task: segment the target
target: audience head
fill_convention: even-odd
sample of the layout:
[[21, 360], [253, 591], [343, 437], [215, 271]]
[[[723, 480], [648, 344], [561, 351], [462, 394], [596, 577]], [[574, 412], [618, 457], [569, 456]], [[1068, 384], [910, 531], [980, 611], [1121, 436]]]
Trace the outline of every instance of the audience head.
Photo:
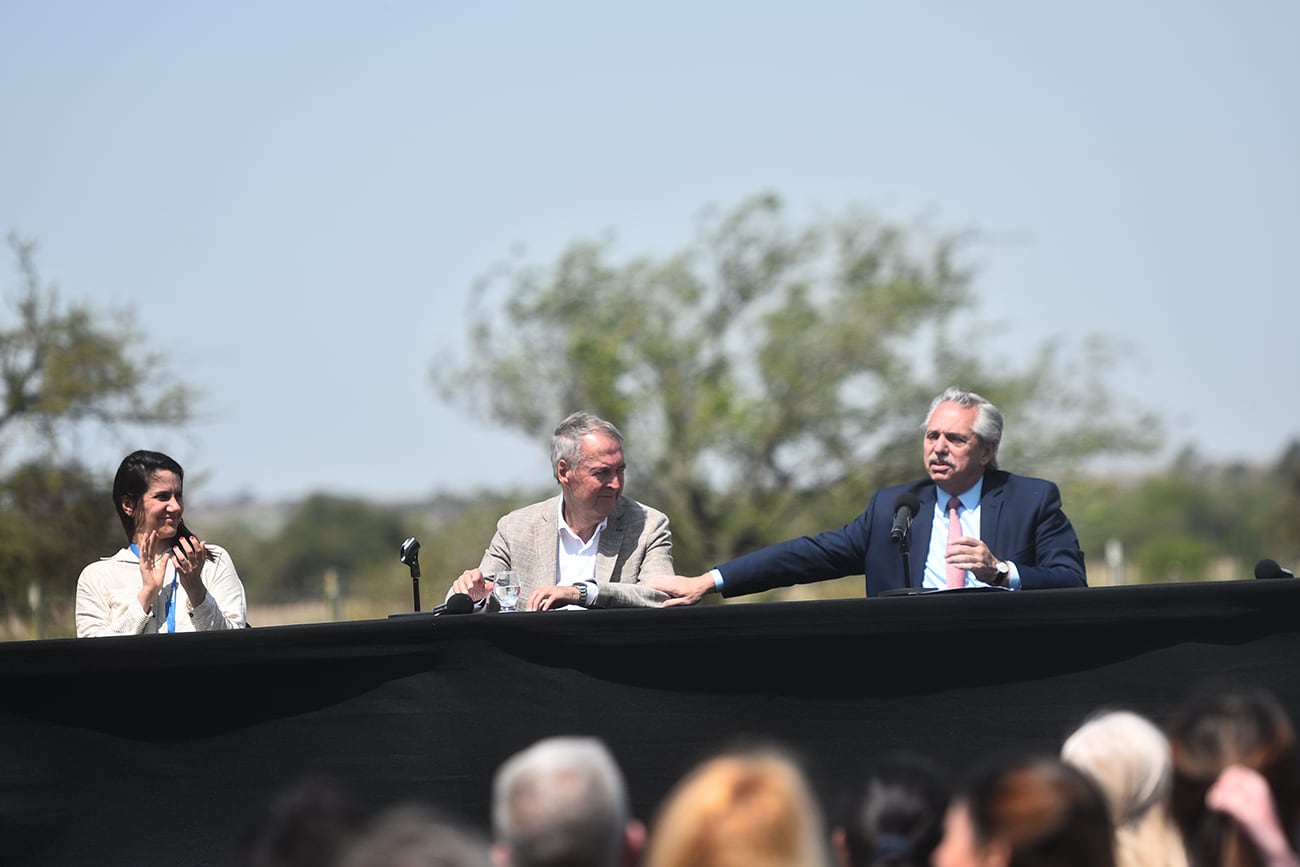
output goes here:
[[943, 821], [949, 797], [948, 785], [939, 770], [924, 758], [908, 753], [898, 753], [887, 756], [874, 765], [843, 824], [833, 835], [836, 850], [844, 867], [926, 867], [942, 835]]
[[615, 867], [637, 861], [644, 842], [644, 826], [632, 820], [623, 776], [605, 744], [593, 737], [556, 737], [544, 739], [508, 759], [496, 772], [493, 789], [492, 818], [494, 837], [493, 855], [500, 867]]
[[1295, 736], [1291, 718], [1273, 694], [1263, 689], [1204, 691], [1186, 700], [1171, 719], [1168, 729], [1174, 772], [1172, 798], [1173, 814], [1187, 844], [1189, 861], [1194, 865], [1252, 865], [1261, 863], [1248, 838], [1228, 816], [1208, 809], [1205, 794], [1228, 766], [1241, 766], [1259, 773], [1268, 784], [1282, 829], [1288, 839], [1294, 842], [1300, 813], [1300, 768], [1297, 764]]
[[1054, 757], [1024, 757], [999, 760], [980, 769], [954, 799], [947, 810], [944, 836], [933, 857], [934, 867], [1112, 867], [1114, 863], [1112, 827], [1103, 797], [1094, 783], [1083, 773]]
[[463, 823], [455, 822], [435, 809], [419, 804], [410, 803], [392, 806], [382, 811], [365, 827], [338, 863], [342, 867], [492, 867], [487, 841], [476, 834], [463, 829]]
[[667, 795], [651, 833], [646, 867], [814, 867], [828, 862], [823, 817], [803, 772], [791, 758], [771, 748], [721, 755], [704, 762], [685, 776]]
[[1169, 743], [1161, 730], [1144, 716], [1127, 710], [1109, 710], [1097, 714], [1086, 721], [1067, 738], [1062, 749], [1062, 759], [1085, 773], [1097, 784], [1106, 800], [1116, 835], [1116, 861], [1123, 867], [1142, 865], [1179, 865], [1186, 862], [1181, 839], [1169, 813], [1172, 773]]
[[239, 867], [331, 867], [337, 863], [345, 847], [363, 824], [364, 812], [351, 793], [333, 779], [312, 776], [298, 781], [276, 794], [265, 806], [258, 817], [246, 828], [233, 863]]

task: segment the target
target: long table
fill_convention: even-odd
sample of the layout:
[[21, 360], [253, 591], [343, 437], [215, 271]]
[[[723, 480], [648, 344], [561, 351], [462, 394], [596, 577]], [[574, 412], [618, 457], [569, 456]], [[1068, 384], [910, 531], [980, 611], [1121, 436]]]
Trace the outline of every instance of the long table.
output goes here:
[[486, 830], [491, 777], [501, 760], [542, 736], [592, 734], [607, 741], [628, 777], [635, 811], [647, 821], [673, 783], [694, 764], [718, 750], [759, 742], [780, 745], [800, 758], [829, 807], [854, 786], [870, 759], [899, 748], [922, 752], [955, 772], [990, 750], [1055, 750], [1074, 725], [1100, 707], [1128, 707], [1161, 721], [1196, 688], [1256, 686], [1271, 689], [1300, 719], [1300, 582], [1280, 580], [1026, 592], [953, 592], [898, 598], [699, 606], [687, 609], [394, 617], [382, 620], [250, 629], [233, 633], [0, 643], [0, 843], [6, 864], [222, 864], [255, 811], [290, 784], [314, 774], [335, 778], [373, 807], [407, 799], [433, 803], [479, 830]]

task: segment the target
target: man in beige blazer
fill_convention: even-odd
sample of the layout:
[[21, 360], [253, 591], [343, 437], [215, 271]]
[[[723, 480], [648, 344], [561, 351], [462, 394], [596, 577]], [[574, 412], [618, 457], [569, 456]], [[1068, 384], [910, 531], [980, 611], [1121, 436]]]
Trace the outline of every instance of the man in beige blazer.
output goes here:
[[613, 424], [587, 412], [575, 412], [558, 425], [552, 441], [551, 464], [561, 495], [516, 510], [500, 518], [495, 534], [478, 567], [460, 574], [448, 594], [465, 593], [475, 601], [477, 610], [500, 610], [492, 594], [494, 573], [510, 570], [519, 573], [521, 607], [531, 610], [563, 608], [659, 607], [667, 595], [638, 583], [642, 577], [671, 577], [674, 573], [667, 515], [623, 496], [625, 464], [621, 434]]

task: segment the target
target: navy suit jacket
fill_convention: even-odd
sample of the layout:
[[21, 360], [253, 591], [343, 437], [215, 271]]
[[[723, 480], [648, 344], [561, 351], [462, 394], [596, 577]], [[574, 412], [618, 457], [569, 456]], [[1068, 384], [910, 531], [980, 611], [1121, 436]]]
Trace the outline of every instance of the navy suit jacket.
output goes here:
[[[920, 499], [919, 511], [909, 532], [911, 587], [921, 589], [936, 500], [936, 486], [928, 478], [909, 484], [880, 489], [872, 498], [864, 514], [842, 528], [780, 542], [717, 566], [723, 577], [722, 595], [732, 597], [799, 583], [806, 583], [864, 573], [867, 596], [905, 587], [900, 546], [890, 541], [894, 505], [900, 493], [911, 492]], [[1059, 490], [1053, 482], [993, 470], [985, 473], [981, 498], [981, 538], [997, 558], [1016, 563], [1022, 589], [1087, 586], [1084, 559], [1075, 531], [1062, 510]]]

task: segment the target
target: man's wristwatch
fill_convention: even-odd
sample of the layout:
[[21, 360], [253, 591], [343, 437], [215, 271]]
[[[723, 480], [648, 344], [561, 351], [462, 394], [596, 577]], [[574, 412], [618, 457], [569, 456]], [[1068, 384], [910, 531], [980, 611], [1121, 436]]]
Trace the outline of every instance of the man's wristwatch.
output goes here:
[[587, 606], [589, 594], [588, 584], [585, 582], [578, 582], [576, 585], [578, 592], [578, 599], [577, 604], [581, 607], [586, 608]]
[[994, 581], [995, 584], [1003, 586], [1009, 586], [1011, 567], [1009, 562], [998, 560], [995, 564], [996, 575]]

